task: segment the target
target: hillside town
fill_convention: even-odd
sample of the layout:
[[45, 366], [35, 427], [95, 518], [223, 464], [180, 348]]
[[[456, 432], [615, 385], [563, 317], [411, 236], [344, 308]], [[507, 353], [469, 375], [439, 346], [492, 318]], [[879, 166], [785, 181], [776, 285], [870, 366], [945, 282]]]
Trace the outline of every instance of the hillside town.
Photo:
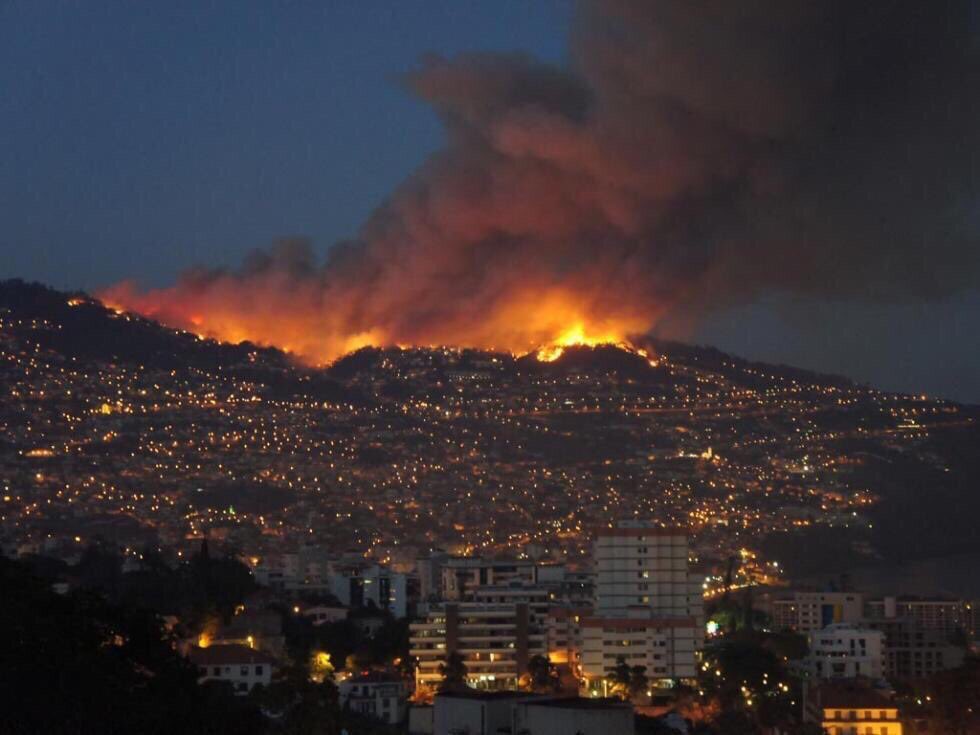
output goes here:
[[[0, 370], [6, 398], [0, 410], [1, 543], [10, 551], [67, 551], [100, 537], [113, 540], [133, 555], [148, 546], [171, 558], [190, 553], [206, 534], [261, 559], [283, 553], [300, 538], [334, 552], [356, 549], [380, 564], [403, 567], [428, 550], [573, 562], [590, 554], [588, 531], [598, 517], [649, 518], [693, 529], [696, 559], [714, 569], [708, 592], [716, 592], [729, 559], [745, 555], [754, 581], [767, 584], [811, 561], [793, 558], [793, 544], [764, 544], [766, 538], [814, 538], [810, 553], [827, 546], [852, 565], [889, 558], [908, 549], [897, 511], [937, 512], [916, 490], [925, 481], [938, 493], [953, 493], [967, 477], [960, 464], [977, 431], [976, 409], [925, 397], [883, 393], [834, 378], [749, 363], [714, 352], [676, 346], [571, 348], [554, 360], [447, 348], [362, 350], [321, 371], [303, 370], [275, 351], [220, 345], [106, 308], [83, 296], [68, 297], [39, 287], [7, 284], [0, 302]], [[958, 516], [945, 523], [945, 533], [915, 537], [923, 554], [944, 552], [973, 532]], [[155, 359], [138, 359], [124, 351], [132, 343]]]
[[[960, 676], [966, 686], [976, 686], [980, 603], [974, 600], [896, 595], [877, 597], [851, 589], [808, 589], [737, 584], [733, 575], [717, 599], [705, 594], [706, 578], [693, 560], [696, 543], [689, 529], [630, 519], [595, 528], [589, 558], [574, 565], [539, 560], [430, 553], [418, 558], [410, 571], [398, 571], [353, 554], [335, 556], [308, 544], [266, 559], [222, 556], [207, 539], [193, 556], [171, 570], [161, 558], [134, 561], [108, 545], [87, 548], [74, 558], [23, 556], [20, 561], [48, 574], [58, 595], [92, 587], [121, 600], [139, 600], [158, 609], [174, 650], [194, 666], [201, 686], [223, 687], [243, 703], [262, 703], [294, 677], [335, 688], [339, 710], [354, 718], [350, 732], [399, 732], [420, 735], [499, 732], [496, 727], [523, 727], [530, 733], [562, 733], [573, 724], [583, 733], [710, 732], [736, 716], [765, 733], [793, 733], [812, 725], [832, 735], [871, 723], [878, 733], [932, 733], [935, 723], [949, 715], [948, 684]], [[191, 579], [186, 600], [174, 579]], [[157, 585], [176, 590], [165, 597], [154, 596]], [[955, 715], [970, 723], [976, 717], [964, 709]]]
[[930, 594], [904, 586], [864, 588], [828, 570], [890, 560], [913, 541], [927, 550], [957, 543], [960, 519], [951, 517], [943, 535], [901, 535], [891, 508], [911, 503], [924, 518], [932, 507], [903, 483], [928, 481], [934, 493], [952, 492], [967, 474], [958, 450], [976, 434], [976, 409], [930, 398], [883, 393], [834, 378], [745, 362], [716, 352], [667, 343], [567, 348], [558, 353], [518, 355], [446, 348], [364, 349], [323, 370], [302, 369], [274, 350], [222, 345], [39, 287], [7, 285], [0, 315], [0, 373], [3, 379], [0, 534], [3, 552], [68, 601], [94, 590], [112, 604], [152, 610], [168, 652], [192, 669], [200, 691], [216, 692], [259, 733], [316, 712], [314, 732], [385, 733], [595, 733], [827, 732], [840, 735], [868, 726], [887, 735], [938, 732], [936, 723], [975, 716], [940, 693], [954, 681], [976, 682], [977, 606], [971, 595]]

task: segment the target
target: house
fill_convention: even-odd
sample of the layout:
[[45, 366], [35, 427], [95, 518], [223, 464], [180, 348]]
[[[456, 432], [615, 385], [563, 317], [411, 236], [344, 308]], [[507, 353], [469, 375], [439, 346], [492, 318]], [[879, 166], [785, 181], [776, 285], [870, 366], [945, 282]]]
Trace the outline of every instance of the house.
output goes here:
[[192, 647], [189, 652], [189, 658], [198, 668], [198, 682], [215, 681], [227, 681], [231, 684], [236, 694], [246, 695], [255, 685], [269, 686], [278, 661], [267, 653], [242, 645], [230, 644], [228, 645], [212, 645], [205, 647]]
[[864, 685], [853, 683], [826, 683], [810, 689], [805, 715], [807, 721], [819, 723], [827, 735], [902, 735], [903, 729], [896, 704], [876, 690]]
[[301, 608], [301, 614], [306, 618], [310, 620], [315, 627], [326, 623], [330, 623], [342, 621], [347, 618], [348, 610], [342, 606], [320, 605], [314, 605], [309, 607]]
[[338, 687], [340, 704], [354, 712], [367, 715], [391, 724], [398, 724], [405, 719], [407, 712], [407, 703], [408, 687], [405, 681], [398, 677], [380, 672], [372, 672], [352, 677], [339, 683]]

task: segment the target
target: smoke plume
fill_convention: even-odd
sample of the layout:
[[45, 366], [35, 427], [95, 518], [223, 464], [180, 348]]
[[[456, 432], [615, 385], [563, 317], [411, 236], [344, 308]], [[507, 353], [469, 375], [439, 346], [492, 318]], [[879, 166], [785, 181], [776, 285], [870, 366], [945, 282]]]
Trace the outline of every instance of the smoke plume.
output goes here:
[[280, 346], [311, 362], [323, 362], [365, 344], [455, 344], [526, 351], [558, 339], [616, 339], [652, 329], [682, 330], [707, 313], [779, 290], [819, 296], [897, 300], [936, 298], [975, 284], [980, 268], [977, 245], [980, 76], [976, 11], [967, 0], [840, 0], [595, 0], [581, 3], [570, 42], [571, 62], [563, 69], [520, 55], [467, 54], [451, 59], [427, 58], [406, 79], [411, 90], [434, 108], [446, 127], [446, 144], [380, 205], [354, 241], [334, 245], [321, 262], [304, 241], [288, 241], [252, 255], [239, 269], [191, 270], [170, 288], [142, 291], [127, 282], [104, 291], [105, 301], [208, 336]]

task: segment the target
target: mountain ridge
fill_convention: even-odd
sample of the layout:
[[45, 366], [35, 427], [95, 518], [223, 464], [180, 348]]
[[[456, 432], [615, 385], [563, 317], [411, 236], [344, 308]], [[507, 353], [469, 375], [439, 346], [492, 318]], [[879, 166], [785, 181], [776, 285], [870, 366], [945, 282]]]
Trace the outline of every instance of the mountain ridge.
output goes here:
[[[302, 366], [288, 353], [274, 346], [262, 346], [246, 341], [234, 343], [201, 337], [190, 332], [165, 326], [150, 318], [110, 308], [84, 291], [61, 291], [38, 282], [8, 279], [0, 281], [0, 308], [15, 309], [22, 315], [58, 319], [63, 327], [80, 330], [88, 328], [87, 334], [51, 340], [52, 347], [75, 357], [95, 357], [124, 361], [153, 361], [160, 365], [213, 365], [224, 361], [232, 365], [259, 364], [269, 369], [295, 370], [303, 374], [323, 373], [332, 377], [348, 374], [346, 367], [369, 359], [372, 354], [396, 354], [405, 350], [450, 349], [464, 353], [510, 356], [520, 368], [542, 373], [585, 368], [618, 370], [640, 375], [647, 361], [627, 347], [610, 344], [569, 346], [555, 361], [544, 362], [537, 359], [533, 351], [523, 355], [450, 345], [427, 347], [368, 346], [349, 353], [329, 364], [315, 367]], [[814, 371], [789, 365], [749, 360], [708, 345], [690, 344], [638, 334], [631, 341], [633, 347], [641, 347], [708, 370], [768, 370], [769, 374], [832, 385], [866, 386], [842, 375]], [[96, 328], [99, 320], [113, 332], [108, 334]]]
[[748, 546], [793, 573], [814, 573], [863, 563], [976, 551], [973, 520], [980, 511], [979, 408], [874, 389], [838, 377], [742, 360], [719, 351], [650, 339], [627, 348], [568, 346], [555, 360], [452, 347], [363, 348], [323, 368], [305, 368], [277, 349], [219, 343], [105, 307], [89, 297], [16, 281], [0, 282], [0, 478], [5, 500], [0, 541], [23, 548], [110, 532], [134, 548], [143, 543], [179, 545], [208, 533], [260, 552], [299, 537], [334, 549], [359, 548], [380, 558], [436, 547], [471, 553], [522, 553], [529, 545], [572, 560], [587, 553], [587, 529], [602, 519], [639, 516], [693, 528], [700, 559], [722, 560]]

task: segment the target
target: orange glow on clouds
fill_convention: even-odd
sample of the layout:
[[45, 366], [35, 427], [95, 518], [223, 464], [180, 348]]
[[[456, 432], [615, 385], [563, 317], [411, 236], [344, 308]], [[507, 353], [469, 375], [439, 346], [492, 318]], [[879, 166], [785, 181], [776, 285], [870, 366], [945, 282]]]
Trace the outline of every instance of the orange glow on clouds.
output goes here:
[[278, 347], [308, 365], [325, 365], [346, 354], [366, 346], [419, 345], [446, 345], [505, 351], [520, 355], [535, 352], [541, 361], [555, 361], [569, 345], [627, 344], [628, 335], [642, 332], [650, 326], [649, 318], [624, 309], [602, 314], [579, 302], [580, 298], [559, 287], [542, 292], [534, 287], [512, 293], [476, 318], [452, 318], [415, 327], [383, 322], [366, 328], [356, 323], [355, 315], [331, 304], [314, 305], [302, 299], [284, 297], [282, 292], [253, 289], [248, 291], [213, 289], [197, 293], [179, 284], [174, 287], [141, 293], [125, 282], [100, 293], [100, 297], [109, 308], [134, 312], [174, 328], [182, 329], [204, 337], [232, 343], [248, 341], [261, 346]]

